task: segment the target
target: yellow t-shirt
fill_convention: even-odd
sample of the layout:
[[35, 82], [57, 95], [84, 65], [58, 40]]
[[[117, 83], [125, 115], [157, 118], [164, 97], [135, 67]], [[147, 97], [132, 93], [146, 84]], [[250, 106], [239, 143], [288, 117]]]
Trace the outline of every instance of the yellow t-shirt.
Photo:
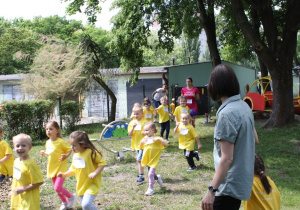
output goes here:
[[158, 107], [157, 113], [159, 114], [159, 123], [163, 123], [168, 121], [169, 119], [169, 112], [168, 105], [165, 106], [161, 105]]
[[[11, 157], [4, 162], [2, 163], [0, 163], [0, 174], [11, 177], [13, 174], [13, 169], [14, 159], [12, 155]], [[0, 140], [0, 160], [6, 156], [12, 154], [12, 150], [10, 146], [6, 141], [2, 140]]]
[[174, 114], [175, 109], [175, 105], [176, 104], [172, 103], [171, 102], [170, 107], [172, 110], [172, 114]]
[[71, 148], [68, 143], [64, 140], [60, 138], [59, 138], [55, 141], [47, 140], [46, 145], [46, 152], [48, 156], [47, 173], [47, 177], [51, 178], [56, 176], [58, 172], [66, 172], [68, 169], [67, 163], [67, 159], [66, 159], [63, 161], [59, 161], [60, 157], [61, 159], [61, 154], [65, 154], [71, 150]]
[[136, 126], [134, 131], [133, 132], [131, 142], [131, 146], [133, 150], [140, 150], [140, 143], [144, 136], [142, 133], [142, 132], [144, 128], [145, 123], [147, 123], [147, 120], [143, 119], [139, 120], [141, 121], [133, 120], [131, 121], [128, 126], [128, 131], [129, 133], [132, 129], [134, 123], [137, 123], [137, 126]]
[[159, 137], [154, 137], [150, 138], [146, 136], [143, 138], [147, 138], [147, 142], [143, 145], [144, 152], [143, 150], [143, 157], [141, 163], [143, 167], [146, 166], [148, 166], [156, 169], [158, 165], [162, 150], [166, 147], [158, 140], [154, 141], [152, 141], [156, 138], [158, 138]]
[[[12, 190], [17, 187], [21, 187], [26, 186], [30, 184], [35, 184], [39, 183], [44, 182], [43, 177], [42, 171], [41, 170], [36, 163], [32, 158], [22, 161], [18, 158], [14, 161], [14, 169], [12, 186]], [[33, 189], [22, 193], [17, 195], [11, 194], [11, 209], [16, 210], [39, 210], [40, 208], [40, 200], [39, 187], [37, 187]]]
[[179, 133], [179, 148], [181, 149], [185, 149], [190, 151], [194, 151], [195, 139], [198, 135], [195, 129], [192, 125], [189, 124], [186, 126], [181, 123], [180, 124], [177, 130], [177, 133]]
[[280, 205], [281, 201], [280, 198], [280, 194], [274, 182], [268, 177], [267, 178], [272, 188], [271, 189], [271, 193], [267, 194], [261, 182], [259, 177], [254, 176], [253, 183], [252, 191], [250, 199], [247, 201], [243, 201], [244, 210], [280, 210]]
[[76, 186], [76, 190], [77, 196], [82, 196], [86, 193], [90, 194], [91, 195], [97, 196], [101, 186], [101, 173], [100, 173], [95, 177], [92, 179], [89, 178], [88, 175], [96, 170], [99, 166], [104, 165], [102, 166], [106, 165], [106, 163], [103, 157], [97, 152], [96, 151], [95, 165], [93, 162], [91, 157], [92, 151], [92, 150], [88, 148], [82, 153], [75, 153], [73, 156], [72, 163], [69, 169], [71, 171], [75, 173], [77, 182]]
[[144, 119], [146, 119], [148, 123], [150, 120], [152, 123], [153, 119], [153, 118], [155, 110], [153, 109], [152, 111], [150, 107], [150, 109], [148, 112], [146, 108], [144, 109], [143, 110]]
[[175, 110], [174, 115], [177, 119], [177, 122], [181, 122], [181, 116], [180, 118], [181, 113], [189, 113], [190, 115], [190, 110], [188, 106], [183, 107], [179, 106], [177, 106]]

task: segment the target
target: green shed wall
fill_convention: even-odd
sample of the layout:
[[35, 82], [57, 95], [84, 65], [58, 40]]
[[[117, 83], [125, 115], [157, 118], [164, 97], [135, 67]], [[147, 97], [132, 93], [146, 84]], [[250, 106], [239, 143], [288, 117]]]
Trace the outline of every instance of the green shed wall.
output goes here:
[[[204, 86], [208, 84], [209, 76], [210, 78], [210, 73], [213, 68], [211, 62], [201, 62], [203, 63], [198, 63], [186, 65], [168, 67], [169, 71], [168, 70], [169, 82], [169, 89], [177, 84], [180, 87], [186, 87], [185, 81], [187, 77], [191, 77], [193, 80], [193, 86]], [[245, 94], [244, 88], [247, 84], [251, 85], [256, 79], [256, 70], [248, 68], [231, 63], [230, 62], [222, 61], [222, 63], [227, 65], [231, 67], [235, 72], [239, 81], [240, 85], [240, 89], [241, 97], [244, 98]]]

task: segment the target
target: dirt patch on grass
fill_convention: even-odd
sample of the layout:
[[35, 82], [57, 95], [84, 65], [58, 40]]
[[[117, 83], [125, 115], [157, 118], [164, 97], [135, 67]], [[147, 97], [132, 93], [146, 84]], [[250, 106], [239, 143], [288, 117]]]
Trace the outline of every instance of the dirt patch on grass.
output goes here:
[[9, 199], [8, 195], [11, 190], [12, 179], [5, 178], [1, 183], [0, 181], [0, 205], [1, 207], [3, 202], [7, 202], [10, 201], [10, 197]]

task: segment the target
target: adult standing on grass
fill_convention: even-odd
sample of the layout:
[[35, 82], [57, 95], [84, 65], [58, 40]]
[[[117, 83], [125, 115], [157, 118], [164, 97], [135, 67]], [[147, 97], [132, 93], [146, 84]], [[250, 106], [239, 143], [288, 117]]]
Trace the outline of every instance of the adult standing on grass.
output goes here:
[[198, 101], [200, 98], [199, 92], [198, 88], [194, 87], [193, 85], [193, 81], [191, 77], [187, 77], [189, 78], [186, 78], [186, 87], [182, 88], [181, 92], [181, 96], [185, 96], [187, 100], [187, 101], [186, 105], [188, 106], [190, 110], [190, 114], [192, 118], [192, 120], [191, 124], [195, 127], [195, 117], [198, 113], [197, 99]]
[[226, 65], [220, 64], [214, 68], [210, 76], [208, 87], [209, 94], [214, 101], [221, 100], [222, 104], [217, 112], [217, 119], [214, 134], [214, 149], [213, 154], [214, 158], [215, 172], [214, 176], [209, 185], [208, 190], [201, 203], [202, 209], [207, 210], [216, 210], [220, 209], [225, 210], [237, 210], [240, 208], [241, 200], [248, 200], [251, 195], [253, 180], [256, 133], [254, 126], [254, 120], [252, 112], [248, 105], [241, 99], [239, 82], [232, 68]]
[[154, 101], [155, 108], [157, 108], [161, 105], [160, 103], [160, 99], [165, 96], [166, 96], [166, 97], [168, 101], [168, 94], [167, 85], [165, 84], [161, 87], [163, 88], [159, 88], [152, 93], [152, 98]]

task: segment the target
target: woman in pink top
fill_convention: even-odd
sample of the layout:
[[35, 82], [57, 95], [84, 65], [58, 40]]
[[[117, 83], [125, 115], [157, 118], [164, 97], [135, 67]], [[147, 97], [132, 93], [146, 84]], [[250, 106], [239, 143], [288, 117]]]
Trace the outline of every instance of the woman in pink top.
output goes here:
[[189, 77], [186, 79], [186, 83], [187, 87], [182, 88], [181, 93], [181, 95], [186, 97], [187, 99], [187, 104], [185, 104], [189, 107], [190, 111], [190, 115], [191, 115], [193, 119], [191, 123], [195, 128], [195, 116], [196, 116], [198, 112], [198, 108], [196, 100], [198, 100], [200, 99], [199, 90], [195, 87], [193, 85], [193, 81], [191, 77]]

